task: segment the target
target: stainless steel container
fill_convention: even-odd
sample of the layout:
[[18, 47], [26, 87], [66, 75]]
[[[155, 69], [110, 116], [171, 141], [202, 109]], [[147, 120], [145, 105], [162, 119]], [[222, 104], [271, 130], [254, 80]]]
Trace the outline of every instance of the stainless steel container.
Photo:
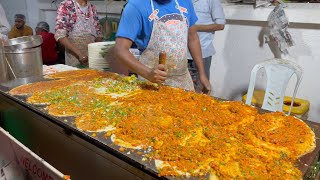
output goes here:
[[8, 75], [10, 80], [17, 78], [21, 78], [37, 76], [41, 76], [43, 75], [43, 71], [42, 56], [41, 47], [36, 47], [34, 48], [17, 50], [13, 51], [6, 51], [5, 54], [9, 64], [10, 64], [11, 68], [9, 66], [7, 69]]
[[11, 50], [13, 51], [19, 49], [24, 49], [36, 47], [41, 45], [42, 43], [42, 37], [39, 35], [32, 35], [30, 36], [25, 36], [17, 38], [9, 39], [7, 43], [8, 44], [4, 46], [5, 50]]
[[43, 76], [43, 68], [42, 55], [41, 48], [42, 40], [41, 36], [36, 35], [34, 36], [28, 36], [11, 39], [8, 41], [8, 45], [4, 46], [4, 51], [7, 63], [8, 80], [10, 80], [18, 78], [22, 78], [38, 76]]
[[0, 42], [0, 83], [8, 81], [7, 66], [6, 61], [5, 63], [5, 58], [4, 54], [3, 47]]

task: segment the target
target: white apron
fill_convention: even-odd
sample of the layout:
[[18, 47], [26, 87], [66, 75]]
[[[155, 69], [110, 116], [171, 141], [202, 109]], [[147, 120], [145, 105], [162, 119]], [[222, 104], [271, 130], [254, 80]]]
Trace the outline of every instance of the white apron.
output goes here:
[[[188, 46], [188, 27], [186, 19], [185, 19], [182, 11], [180, 10], [178, 1], [175, 0], [177, 6], [183, 19], [174, 21], [174, 23], [170, 23], [170, 25], [166, 25], [165, 22], [160, 21], [157, 15], [153, 20], [153, 27], [151, 37], [147, 47], [140, 56], [139, 61], [145, 65], [150, 68], [156, 67], [159, 63], [159, 52], [166, 52], [167, 58], [166, 63], [167, 73], [167, 78], [165, 82], [165, 85], [182, 88], [188, 90], [194, 91], [194, 86], [190, 74], [188, 70], [188, 62], [187, 58]], [[150, 0], [153, 14], [158, 14], [156, 13], [160, 11], [158, 9], [154, 10], [153, 0]]]
[[[84, 14], [79, 14], [78, 11], [78, 7], [77, 2], [73, 1], [74, 4], [76, 9], [76, 14], [77, 18], [76, 22], [73, 26], [73, 28], [68, 37], [69, 41], [81, 51], [83, 55], [88, 56], [88, 44], [95, 42], [95, 37], [97, 36], [96, 29], [95, 29], [93, 16], [87, 18], [87, 14], [88, 12]], [[65, 60], [66, 65], [75, 66], [80, 66], [80, 61], [78, 60], [78, 56], [72, 52], [70, 50], [66, 49], [66, 53]], [[88, 7], [90, 6], [89, 2], [88, 4], [87, 3]]]

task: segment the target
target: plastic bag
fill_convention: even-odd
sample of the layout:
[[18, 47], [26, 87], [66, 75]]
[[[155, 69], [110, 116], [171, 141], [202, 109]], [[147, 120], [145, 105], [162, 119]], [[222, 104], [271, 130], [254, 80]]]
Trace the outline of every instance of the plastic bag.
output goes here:
[[270, 41], [271, 40], [275, 41], [278, 47], [282, 53], [287, 54], [288, 54], [288, 48], [293, 46], [294, 44], [293, 40], [288, 30], [289, 25], [289, 21], [285, 13], [284, 9], [286, 6], [283, 2], [278, 0], [277, 2], [278, 2], [276, 6], [270, 14], [268, 18], [268, 22], [269, 34], [266, 35], [266, 41]]

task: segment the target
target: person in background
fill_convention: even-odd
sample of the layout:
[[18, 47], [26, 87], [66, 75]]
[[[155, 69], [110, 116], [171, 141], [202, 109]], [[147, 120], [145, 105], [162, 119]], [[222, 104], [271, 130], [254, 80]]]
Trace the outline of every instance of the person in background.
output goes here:
[[102, 41], [108, 41], [112, 40], [113, 36], [112, 38], [112, 34], [113, 34], [111, 26], [108, 19], [107, 14], [106, 17], [103, 18], [99, 20], [99, 22], [101, 26], [101, 30], [103, 38]]
[[42, 52], [42, 56], [43, 64], [48, 65], [52, 65], [56, 63], [58, 59], [57, 46], [57, 44], [53, 33], [50, 33], [50, 28], [48, 23], [44, 22], [39, 22], [35, 30], [37, 35], [39, 35], [42, 37], [43, 41], [42, 46], [41, 44]]
[[25, 26], [26, 17], [22, 14], [16, 14], [14, 18], [15, 19], [15, 23], [14, 28], [13, 26], [11, 30], [8, 34], [9, 39], [16, 38], [24, 36], [28, 36], [33, 35], [33, 31], [32, 28], [26, 25]]
[[59, 6], [57, 11], [55, 39], [64, 46], [66, 50], [65, 61], [66, 65], [74, 66], [83, 67], [88, 65], [88, 44], [102, 40], [101, 26], [100, 26], [96, 8], [93, 4], [90, 3], [85, 0], [64, 0]]
[[2, 43], [3, 41], [3, 43], [8, 40], [8, 37], [7, 36], [10, 29], [10, 25], [8, 21], [4, 10], [1, 4], [0, 5], [0, 39]]
[[[210, 79], [210, 70], [212, 58], [216, 52], [213, 43], [216, 30], [217, 31], [224, 30], [225, 21], [225, 17], [222, 6], [220, 0], [193, 0], [193, 4], [195, 9], [195, 11], [198, 17], [198, 21], [196, 22], [195, 29], [197, 30], [201, 45], [203, 62], [205, 69], [206, 76]], [[192, 60], [190, 53], [187, 59]], [[188, 65], [194, 66], [193, 62]]]
[[[154, 83], [163, 84], [188, 90], [194, 90], [194, 86], [188, 69], [187, 54], [189, 49], [195, 61], [200, 74], [200, 78], [205, 92], [210, 94], [211, 86], [205, 74], [202, 60], [201, 51], [198, 35], [194, 25], [197, 19], [191, 0], [148, 0], [144, 1], [138, 0], [129, 0], [123, 12], [117, 34], [115, 50], [115, 55], [118, 61], [125, 65], [131, 70], [146, 79]], [[136, 43], [139, 50], [143, 51], [138, 61], [129, 51], [133, 41]], [[165, 52], [167, 57], [166, 64], [159, 64], [159, 56], [160, 52]]]
[[57, 42], [57, 46], [58, 60], [56, 64], [65, 64], [65, 48], [61, 43]]

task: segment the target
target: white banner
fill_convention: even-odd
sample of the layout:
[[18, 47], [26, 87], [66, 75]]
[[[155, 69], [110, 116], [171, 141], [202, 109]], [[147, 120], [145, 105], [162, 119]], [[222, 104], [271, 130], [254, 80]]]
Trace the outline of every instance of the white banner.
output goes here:
[[38, 180], [63, 180], [70, 179], [70, 177], [64, 175], [56, 169], [46, 162], [33, 152], [18, 141], [7, 132], [0, 127], [0, 180], [23, 180], [27, 179]]

